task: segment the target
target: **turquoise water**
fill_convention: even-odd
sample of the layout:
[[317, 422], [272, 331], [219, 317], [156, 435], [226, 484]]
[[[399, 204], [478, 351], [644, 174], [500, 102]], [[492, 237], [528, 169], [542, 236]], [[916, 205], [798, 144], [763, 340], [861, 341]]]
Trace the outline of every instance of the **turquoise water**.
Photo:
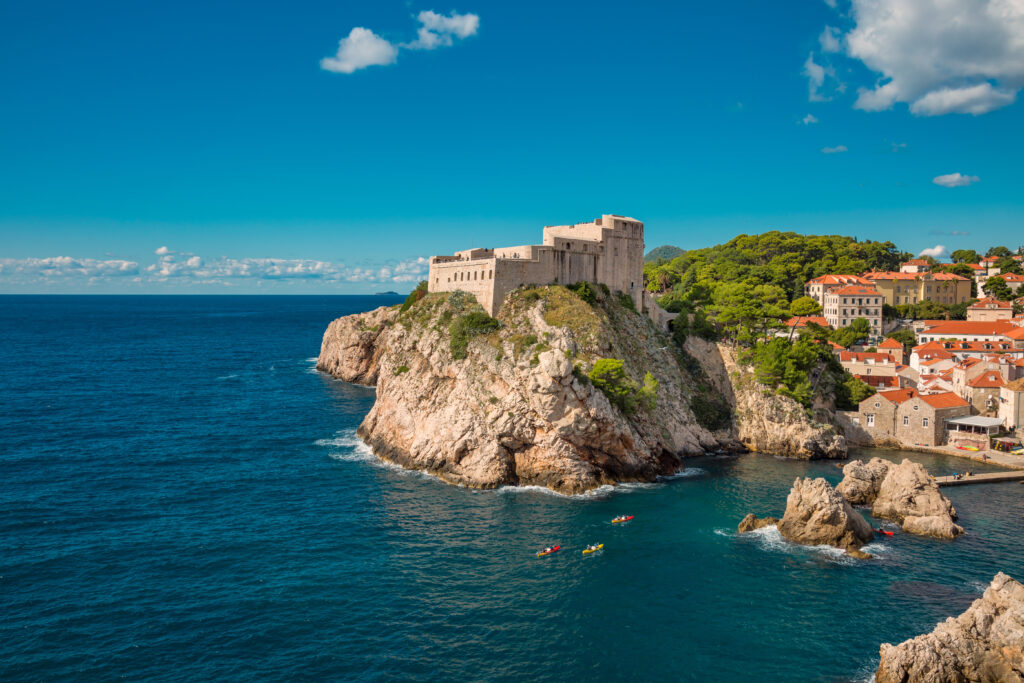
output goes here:
[[[949, 543], [899, 534], [868, 546], [878, 559], [860, 563], [831, 550], [789, 545], [770, 530], [737, 537], [734, 527], [747, 512], [781, 515], [794, 476], [824, 476], [835, 484], [842, 474], [833, 464], [792, 461], [760, 455], [697, 458], [684, 477], [568, 498], [537, 490], [473, 491], [380, 464], [353, 435], [374, 400], [373, 390], [337, 382], [312, 369], [324, 327], [333, 317], [397, 300], [378, 297], [0, 297], [0, 679], [344, 679], [607, 680], [832, 681], [865, 680], [876, 666], [878, 645], [907, 638], [966, 608], [999, 569], [1021, 577], [1022, 486], [1013, 483], [947, 488], [969, 535]], [[880, 452], [883, 457], [912, 457], [940, 475], [969, 467], [961, 459]], [[606, 543], [603, 552], [583, 557], [579, 550], [592, 541]], [[556, 542], [564, 551], [538, 560], [536, 550]], [[617, 513], [637, 516], [629, 525], [610, 525]]]

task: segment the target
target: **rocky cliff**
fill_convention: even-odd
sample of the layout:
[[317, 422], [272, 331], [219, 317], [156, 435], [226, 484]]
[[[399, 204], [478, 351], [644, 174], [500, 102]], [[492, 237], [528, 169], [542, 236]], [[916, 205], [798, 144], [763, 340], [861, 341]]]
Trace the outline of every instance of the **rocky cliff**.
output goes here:
[[1024, 586], [1005, 574], [999, 572], [979, 600], [960, 616], [941, 623], [930, 633], [913, 638], [898, 645], [883, 644], [880, 649], [881, 661], [876, 673], [876, 683], [902, 683], [909, 681], [924, 683], [943, 683], [949, 681], [977, 683], [1024, 681]]
[[[358, 431], [379, 457], [413, 469], [424, 470], [454, 484], [486, 488], [504, 485], [537, 485], [572, 494], [617, 481], [649, 481], [682, 468], [682, 457], [720, 448], [741, 448], [727, 433], [715, 435], [698, 423], [689, 407], [694, 382], [677, 362], [671, 340], [657, 330], [647, 318], [630, 310], [619, 298], [597, 291], [598, 301], [588, 304], [568, 288], [555, 286], [518, 290], [508, 297], [493, 328], [465, 336], [465, 351], [454, 350], [452, 336], [459, 324], [482, 311], [471, 297], [462, 293], [428, 295], [408, 309], [386, 308], [333, 321], [325, 334], [317, 367], [343, 380], [377, 385], [377, 401]], [[652, 399], [629, 395], [619, 406], [586, 377], [595, 362], [603, 358], [623, 359], [626, 391], [637, 394], [648, 371], [658, 383]]]
[[[332, 321], [324, 336], [317, 368], [345, 381], [377, 385], [377, 400], [358, 432], [380, 458], [427, 472], [455, 484], [486, 488], [504, 485], [540, 485], [565, 493], [581, 492], [607, 483], [650, 480], [681, 469], [684, 457], [718, 449], [733, 450], [752, 449], [802, 457], [831, 457], [846, 453], [842, 438], [811, 422], [796, 403], [747, 382], [737, 390], [732, 377], [741, 375], [728, 349], [693, 338], [682, 351], [646, 317], [619, 298], [595, 288], [586, 301], [568, 287], [552, 286], [517, 290], [508, 296], [492, 329], [455, 332], [461, 323], [483, 313], [471, 296], [461, 292], [428, 295], [404, 311], [394, 306]], [[600, 359], [623, 359], [626, 398], [599, 389], [586, 375]], [[647, 372], [658, 387], [640, 396]], [[453, 347], [453, 334], [463, 334], [464, 350]]]
[[752, 369], [737, 364], [735, 349], [724, 344], [714, 344], [691, 336], [686, 342], [687, 351], [695, 358], [699, 359], [706, 373], [714, 383], [717, 391], [728, 401], [733, 413], [731, 435], [738, 440], [749, 450], [809, 459], [830, 458], [845, 458], [847, 453], [846, 441], [832, 426], [814, 421], [799, 403], [789, 397], [780, 395], [755, 379]]

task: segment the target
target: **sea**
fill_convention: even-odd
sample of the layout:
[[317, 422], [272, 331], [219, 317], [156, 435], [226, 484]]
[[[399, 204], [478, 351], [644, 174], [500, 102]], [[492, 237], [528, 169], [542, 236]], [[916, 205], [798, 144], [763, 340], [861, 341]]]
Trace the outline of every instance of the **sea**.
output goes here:
[[[762, 454], [698, 457], [673, 477], [567, 497], [536, 488], [464, 489], [378, 461], [354, 433], [374, 401], [374, 389], [347, 384], [315, 371], [323, 330], [333, 318], [401, 301], [391, 296], [0, 296], [0, 681], [128, 680], [562, 681], [566, 680], [865, 681], [877, 667], [879, 646], [916, 636], [971, 605], [999, 570], [1024, 579], [1023, 489], [1015, 483], [947, 488], [968, 535], [950, 542], [897, 533], [866, 546], [876, 559], [856, 561], [831, 548], [790, 545], [773, 528], [737, 536], [736, 524], [748, 513], [781, 515], [794, 477], [842, 478], [836, 463], [789, 460]], [[936, 474], [991, 469], [959, 459], [890, 451], [862, 451], [858, 456], [917, 460]], [[538, 559], [537, 550], [555, 543], [561, 551]], [[604, 543], [600, 553], [581, 554], [589, 543]], [[635, 516], [628, 524], [610, 524], [620, 514]]]

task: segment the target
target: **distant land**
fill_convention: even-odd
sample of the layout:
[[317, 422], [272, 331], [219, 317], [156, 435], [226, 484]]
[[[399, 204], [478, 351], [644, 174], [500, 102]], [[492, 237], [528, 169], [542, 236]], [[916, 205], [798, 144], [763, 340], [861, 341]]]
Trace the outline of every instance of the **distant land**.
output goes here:
[[388, 291], [380, 292], [376, 292], [375, 295], [380, 296], [401, 296], [398, 292], [392, 291]]
[[684, 249], [670, 245], [664, 245], [651, 249], [644, 258], [645, 262], [655, 262], [664, 260], [666, 261], [671, 260], [685, 253]]

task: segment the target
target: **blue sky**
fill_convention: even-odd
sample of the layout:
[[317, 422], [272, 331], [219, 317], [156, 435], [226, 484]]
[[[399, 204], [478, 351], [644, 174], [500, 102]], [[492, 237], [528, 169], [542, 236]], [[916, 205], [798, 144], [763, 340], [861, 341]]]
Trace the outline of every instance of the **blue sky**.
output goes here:
[[668, 242], [689, 249], [771, 229], [894, 240], [908, 252], [943, 246], [950, 250], [1024, 240], [1020, 87], [1024, 87], [1024, 8], [1011, 2], [1008, 16], [996, 17], [993, 0], [861, 0], [805, 3], [517, 2], [462, 0], [456, 5], [413, 2], [40, 2], [0, 4], [0, 292], [361, 292], [408, 289], [422, 276], [425, 257], [462, 248], [536, 242], [542, 225], [589, 220], [603, 213], [623, 213], [645, 221], [649, 248]]

